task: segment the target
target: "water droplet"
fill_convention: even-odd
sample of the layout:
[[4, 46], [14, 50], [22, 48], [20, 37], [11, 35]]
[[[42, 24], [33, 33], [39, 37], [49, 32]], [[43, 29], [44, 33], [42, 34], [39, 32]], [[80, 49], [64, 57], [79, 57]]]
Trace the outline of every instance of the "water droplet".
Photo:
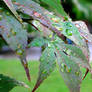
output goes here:
[[48, 47], [51, 48], [51, 44], [49, 43], [48, 42]]
[[16, 33], [11, 27], [10, 31], [12, 34], [13, 35], [14, 35], [15, 37]]
[[68, 21], [68, 16], [65, 16], [64, 19], [66, 21]]
[[64, 72], [66, 68], [66, 65], [63, 63], [61, 63], [61, 71]]
[[1, 21], [3, 17], [1, 16], [3, 15], [0, 15], [0, 19]]
[[67, 66], [69, 67], [66, 67], [66, 70], [68, 73], [71, 72], [72, 68], [71, 70], [71, 67]]
[[57, 23], [61, 20], [58, 18], [52, 18], [50, 19]]
[[75, 72], [75, 73], [78, 77], [80, 73], [79, 72]]
[[27, 28], [27, 24], [25, 23], [23, 23], [23, 29], [26, 29]]
[[51, 34], [50, 33], [49, 38], [52, 38], [54, 36]]
[[48, 72], [45, 70], [41, 72], [44, 74], [46, 74]]
[[8, 32], [7, 37], [10, 38], [10, 34]]
[[68, 36], [72, 36], [72, 31], [68, 29], [66, 29], [66, 33]]
[[17, 53], [17, 55], [22, 55], [23, 51], [22, 50], [18, 50]]
[[66, 52], [68, 55], [71, 55], [72, 51], [69, 49], [67, 49]]
[[21, 44], [18, 44], [18, 49], [22, 48], [21, 47]]

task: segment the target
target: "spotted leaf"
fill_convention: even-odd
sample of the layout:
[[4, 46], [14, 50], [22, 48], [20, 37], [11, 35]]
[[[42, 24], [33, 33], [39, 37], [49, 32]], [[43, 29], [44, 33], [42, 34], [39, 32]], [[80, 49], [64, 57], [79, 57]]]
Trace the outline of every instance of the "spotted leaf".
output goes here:
[[54, 53], [55, 49], [52, 45], [51, 47], [48, 47], [44, 50], [40, 59], [40, 64], [39, 69], [40, 67], [39, 72], [39, 74], [37, 82], [32, 92], [36, 92], [35, 91], [46, 78], [53, 72], [56, 66], [56, 64], [55, 59], [56, 61], [55, 54]]
[[[12, 50], [14, 50], [21, 60], [22, 63], [26, 71], [28, 79], [30, 80], [29, 70], [28, 67], [26, 59], [25, 50], [25, 49], [27, 45], [27, 32], [16, 18], [12, 16], [12, 15], [9, 11], [5, 10], [2, 12], [0, 12], [0, 16], [2, 16], [2, 19], [0, 21], [0, 31], [2, 32], [0, 32], [2, 36], [5, 40]], [[8, 12], [8, 16], [7, 14]]]
[[81, 77], [81, 72], [79, 66], [73, 61], [64, 53], [60, 50], [57, 50], [57, 58], [59, 66], [59, 69], [62, 76], [64, 80], [70, 91], [71, 92], [80, 92]]

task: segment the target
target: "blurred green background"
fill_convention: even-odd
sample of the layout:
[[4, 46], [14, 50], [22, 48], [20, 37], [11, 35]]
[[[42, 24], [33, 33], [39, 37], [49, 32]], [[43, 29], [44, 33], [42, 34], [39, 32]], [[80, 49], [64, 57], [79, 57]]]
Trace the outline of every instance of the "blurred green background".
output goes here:
[[[37, 78], [38, 70], [39, 62], [35, 61], [33, 61], [29, 62], [29, 65], [31, 77], [32, 81], [30, 82], [29, 83], [26, 77], [25, 72], [19, 60], [17, 59], [0, 59], [0, 74], [2, 74], [7, 75], [16, 79], [22, 81], [26, 83], [30, 86], [30, 90], [32, 90], [32, 89], [35, 84]], [[59, 72], [58, 73], [58, 68], [54, 69], [56, 70], [50, 75], [52, 76], [49, 76], [37, 90], [36, 92], [69, 92], [69, 91], [62, 78]], [[81, 92], [92, 92], [92, 80], [90, 74], [88, 74], [84, 81], [82, 83], [81, 88]], [[16, 87], [10, 92], [32, 92], [27, 89], [22, 87], [21, 87]], [[84, 70], [83, 71], [84, 73]]]

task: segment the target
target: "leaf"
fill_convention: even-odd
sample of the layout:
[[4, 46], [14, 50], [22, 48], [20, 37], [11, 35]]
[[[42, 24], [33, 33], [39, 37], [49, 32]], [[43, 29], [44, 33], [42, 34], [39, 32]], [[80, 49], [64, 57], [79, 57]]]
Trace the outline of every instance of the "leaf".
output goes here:
[[22, 86], [26, 88], [28, 88], [30, 87], [23, 82], [18, 81], [14, 79], [7, 76], [5, 76], [2, 74], [0, 74], [0, 91], [3, 92], [10, 92], [14, 87], [18, 86]]
[[62, 44], [61, 47], [62, 47], [62, 51], [63, 49], [65, 53], [66, 52], [72, 60], [73, 60], [78, 64], [84, 67], [89, 69], [90, 71], [91, 69], [91, 68], [87, 59], [80, 48], [78, 48], [78, 47], [66, 44]]
[[[46, 8], [49, 10], [56, 12], [57, 15], [65, 17], [66, 15], [67, 17], [67, 15], [64, 10], [61, 4], [60, 0], [39, 0], [41, 6], [42, 5], [44, 8], [44, 4], [48, 5]], [[58, 7], [57, 8], [57, 6], [58, 6]], [[49, 7], [49, 8], [48, 9], [48, 7]]]
[[41, 47], [47, 44], [48, 44], [48, 40], [44, 38], [40, 37], [35, 38], [31, 43], [29, 43], [28, 47]]
[[62, 76], [64, 80], [70, 91], [71, 92], [80, 92], [80, 88], [81, 78], [81, 72], [79, 66], [73, 61], [65, 54], [60, 50], [57, 50], [57, 58], [59, 66], [59, 69]]
[[88, 43], [89, 41], [92, 45], [92, 38], [91, 40], [92, 36], [91, 34], [90, 34], [86, 24], [84, 23], [86, 22], [80, 21], [76, 21], [74, 22], [73, 22], [78, 29], [78, 30], [80, 33], [80, 34], [84, 39], [84, 46], [82, 47], [81, 48], [87, 59], [89, 62], [89, 54]]
[[[30, 16], [35, 20], [37, 20], [42, 24], [51, 30], [55, 33], [60, 37], [63, 39], [64, 35], [65, 36], [70, 39], [74, 41], [74, 43], [75, 43], [80, 46], [84, 46], [83, 45], [82, 37], [81, 37], [79, 32], [78, 30], [73, 23], [69, 22], [64, 22], [63, 18], [60, 18], [54, 15], [50, 12], [43, 8], [39, 6], [40, 5], [32, 1], [28, 1], [28, 0], [20, 2], [22, 1], [20, 0], [15, 3], [14, 4], [17, 8], [16, 9], [21, 12]], [[21, 7], [20, 10], [18, 7]], [[26, 3], [23, 3], [24, 2]]]
[[52, 45], [51, 47], [48, 47], [44, 50], [40, 59], [40, 64], [39, 69], [40, 67], [39, 72], [39, 74], [38, 79], [34, 88], [32, 91], [32, 92], [36, 92], [35, 91], [46, 78], [53, 72], [56, 66], [56, 64], [55, 59], [56, 61], [55, 54], [54, 53], [55, 49]]
[[22, 22], [22, 20], [16, 11], [13, 5], [11, 0], [3, 0], [8, 7], [15, 16], [20, 22], [21, 24]]
[[9, 11], [5, 10], [2, 12], [0, 12], [1, 17], [2, 17], [0, 21], [0, 25], [1, 33], [2, 36], [5, 40], [12, 50], [14, 50], [21, 60], [22, 63], [26, 71], [28, 79], [30, 80], [29, 70], [28, 67], [26, 59], [25, 50], [25, 49], [27, 45], [27, 32], [15, 17], [12, 16]]
[[89, 32], [87, 25], [86, 26], [85, 22], [81, 21], [76, 21], [74, 22], [73, 22], [78, 29], [82, 37], [83, 36], [86, 40], [86, 41], [91, 43], [92, 45], [92, 36]]
[[91, 68], [89, 64], [88, 60], [83, 52], [80, 48], [81, 47], [76, 46], [73, 44], [74, 45], [65, 44], [59, 37], [55, 36], [53, 42], [53, 43], [57, 49], [59, 49], [68, 55], [69, 55], [69, 59], [70, 58], [76, 63], [82, 66], [82, 67], [86, 67], [84, 68], [91, 70]]

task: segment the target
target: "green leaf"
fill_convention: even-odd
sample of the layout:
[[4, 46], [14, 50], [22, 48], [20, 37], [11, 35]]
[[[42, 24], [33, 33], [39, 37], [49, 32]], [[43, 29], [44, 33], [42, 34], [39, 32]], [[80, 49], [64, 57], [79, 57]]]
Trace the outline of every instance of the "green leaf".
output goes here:
[[[84, 53], [86, 53], [86, 52], [83, 53], [83, 52], [80, 47], [74, 45], [65, 44], [59, 37], [55, 36], [53, 43], [57, 49], [60, 49], [61, 51], [65, 52], [66, 54], [69, 55], [69, 58], [71, 58], [76, 63], [82, 66], [82, 67], [85, 67], [87, 69], [91, 70], [91, 68], [89, 64], [88, 58], [85, 55]], [[82, 48], [84, 48], [84, 51], [85, 51], [85, 48], [83, 47]], [[88, 53], [88, 52], [87, 53]]]
[[[34, 19], [39, 21], [40, 23], [47, 27], [54, 32], [59, 36], [62, 37], [64, 35], [68, 38], [74, 41], [74, 43], [75, 43], [80, 46], [83, 46], [82, 36], [81, 38], [79, 31], [78, 33], [78, 30], [73, 23], [69, 22], [65, 22], [64, 23], [63, 18], [60, 18], [54, 15], [50, 12], [43, 8], [39, 6], [40, 5], [32, 1], [29, 2], [28, 0], [20, 2], [22, 1], [20, 0], [16, 2], [18, 2], [18, 4], [14, 3], [14, 5], [18, 8], [15, 8], [19, 10], [17, 11], [19, 11], [30, 16]], [[21, 8], [19, 9], [18, 7], [20, 6]], [[24, 2], [26, 3], [23, 3]]]
[[35, 91], [40, 85], [43, 81], [44, 80], [53, 72], [56, 66], [56, 64], [55, 59], [56, 61], [55, 52], [54, 54], [55, 51], [55, 47], [54, 49], [53, 45], [50, 47], [48, 47], [44, 50], [40, 59], [40, 64], [39, 69], [40, 67], [39, 72], [39, 74], [37, 82], [32, 92], [36, 92]]
[[28, 47], [41, 47], [47, 44], [48, 44], [48, 40], [44, 38], [40, 37], [35, 38], [31, 43], [29, 43]]
[[15, 16], [20, 22], [21, 24], [22, 22], [22, 20], [16, 11], [13, 5], [11, 0], [3, 0], [8, 7]]
[[60, 50], [57, 50], [57, 58], [59, 66], [59, 69], [62, 76], [64, 80], [70, 91], [71, 92], [80, 92], [80, 88], [81, 78], [81, 72], [79, 66], [73, 61], [65, 54]]
[[[54, 12], [56, 12], [56, 14], [64, 17], [67, 16], [67, 15], [64, 10], [61, 4], [61, 1], [59, 0], [39, 0], [41, 6], [42, 5], [44, 8], [44, 5], [49, 5], [46, 7], [49, 11], [50, 10]], [[33, 0], [33, 1], [34, 1], [35, 0]], [[48, 9], [48, 7], [49, 7], [49, 8]]]
[[1, 32], [0, 32], [2, 36], [8, 44], [12, 50], [14, 50], [21, 60], [22, 63], [26, 71], [28, 79], [30, 80], [29, 70], [28, 67], [26, 59], [25, 50], [25, 49], [27, 45], [27, 32], [16, 18], [11, 15], [9, 11], [5, 10], [2, 12], [0, 12], [0, 16], [2, 17], [0, 21], [0, 26]]
[[66, 44], [62, 44], [61, 46], [63, 51], [67, 53], [72, 60], [73, 60], [78, 64], [84, 67], [89, 69], [90, 71], [91, 69], [91, 68], [88, 61], [86, 57], [80, 48], [78, 48], [78, 47]]
[[0, 75], [0, 91], [3, 92], [10, 92], [14, 87], [18, 86], [22, 86], [26, 88], [28, 88], [30, 87], [23, 82], [18, 81], [14, 79], [7, 76], [5, 76], [1, 74]]

